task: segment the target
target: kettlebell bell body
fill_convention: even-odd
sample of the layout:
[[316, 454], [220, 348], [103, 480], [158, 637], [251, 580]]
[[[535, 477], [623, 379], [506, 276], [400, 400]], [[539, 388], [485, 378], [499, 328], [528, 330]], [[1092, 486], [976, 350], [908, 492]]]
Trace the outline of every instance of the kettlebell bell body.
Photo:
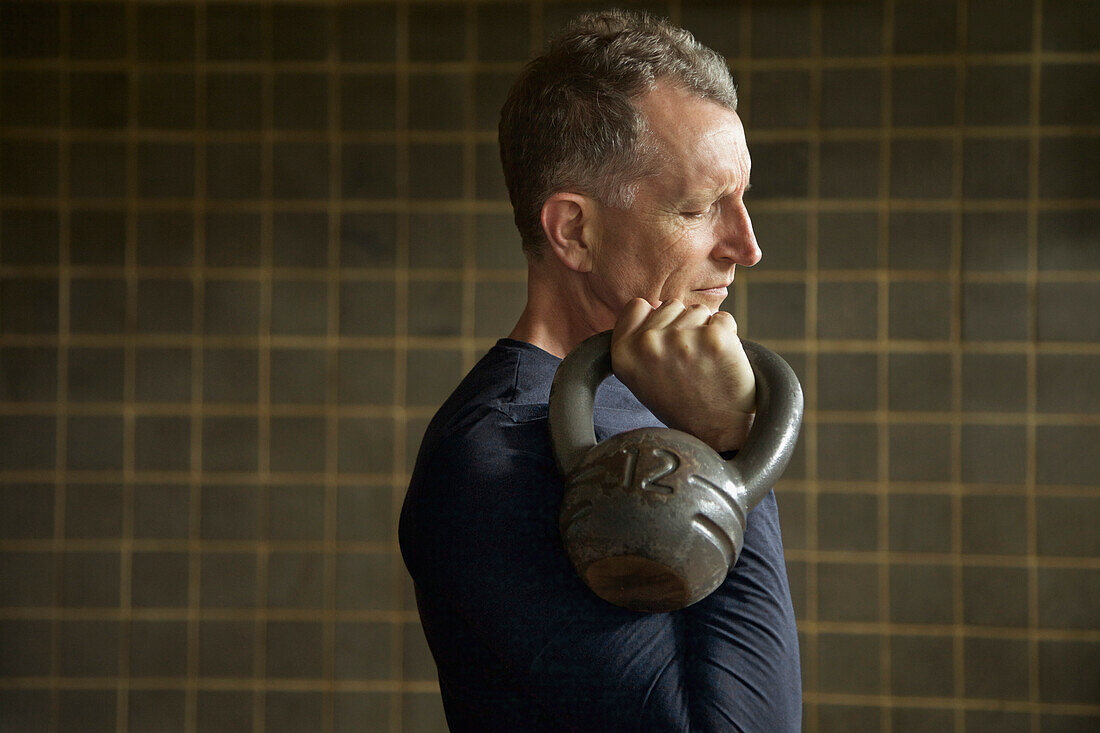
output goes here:
[[557, 463], [567, 481], [558, 524], [568, 557], [584, 583], [605, 601], [636, 611], [673, 611], [703, 599], [720, 585], [741, 553], [747, 512], [761, 500], [784, 470], [796, 441], [802, 414], [802, 391], [792, 370], [778, 355], [753, 342], [743, 341], [757, 381], [757, 415], [747, 442], [735, 458], [727, 462], [701, 440], [685, 432], [664, 428], [643, 428], [620, 433], [596, 445], [592, 417], [595, 389], [610, 373], [610, 331], [583, 341], [560, 365], [550, 394], [550, 431]]

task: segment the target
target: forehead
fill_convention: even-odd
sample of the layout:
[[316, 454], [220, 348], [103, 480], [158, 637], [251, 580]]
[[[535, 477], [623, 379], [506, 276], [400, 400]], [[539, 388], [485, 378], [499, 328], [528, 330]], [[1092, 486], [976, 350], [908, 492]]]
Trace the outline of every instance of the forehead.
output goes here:
[[660, 148], [663, 160], [661, 175], [669, 183], [668, 176], [685, 178], [684, 185], [711, 183], [725, 187], [738, 187], [747, 183], [751, 163], [742, 124], [736, 112], [709, 100], [702, 99], [676, 87], [659, 83], [655, 88], [636, 100], [636, 105], [645, 117], [649, 132]]

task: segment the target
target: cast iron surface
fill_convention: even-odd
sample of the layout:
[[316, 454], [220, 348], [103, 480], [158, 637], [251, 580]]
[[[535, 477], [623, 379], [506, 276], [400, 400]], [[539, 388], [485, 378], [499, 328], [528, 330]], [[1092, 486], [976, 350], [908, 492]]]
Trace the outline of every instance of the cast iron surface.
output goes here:
[[611, 373], [610, 330], [583, 341], [560, 365], [550, 393], [549, 416], [551, 437], [558, 465], [567, 482], [559, 522], [565, 548], [577, 573], [596, 594], [613, 604], [641, 611], [666, 611], [681, 608], [704, 598], [720, 584], [740, 555], [747, 513], [768, 493], [788, 463], [800, 430], [803, 402], [801, 386], [789, 365], [775, 353], [753, 342], [743, 341], [756, 381], [757, 414], [745, 446], [727, 462], [706, 444], [681, 430], [646, 428], [621, 433], [597, 445], [592, 418], [596, 388]]

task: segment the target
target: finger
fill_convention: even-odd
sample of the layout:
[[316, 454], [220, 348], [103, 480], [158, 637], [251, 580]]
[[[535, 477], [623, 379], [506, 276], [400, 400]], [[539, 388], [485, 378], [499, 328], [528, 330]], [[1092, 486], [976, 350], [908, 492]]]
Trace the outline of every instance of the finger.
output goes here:
[[723, 330], [730, 330], [733, 334], [737, 334], [738, 328], [736, 321], [733, 315], [727, 311], [719, 310], [710, 316], [707, 325], [712, 325]]
[[712, 313], [707, 307], [701, 304], [694, 304], [685, 308], [677, 318], [670, 324], [672, 328], [683, 329], [688, 329], [706, 325], [711, 317]]
[[635, 332], [645, 321], [654, 309], [645, 299], [635, 298], [627, 303], [621, 311], [614, 327], [612, 341], [613, 345], [623, 338]]
[[665, 301], [646, 318], [645, 322], [639, 329], [643, 330], [664, 329], [674, 322], [683, 312], [685, 308], [684, 304], [678, 299], [673, 298]]

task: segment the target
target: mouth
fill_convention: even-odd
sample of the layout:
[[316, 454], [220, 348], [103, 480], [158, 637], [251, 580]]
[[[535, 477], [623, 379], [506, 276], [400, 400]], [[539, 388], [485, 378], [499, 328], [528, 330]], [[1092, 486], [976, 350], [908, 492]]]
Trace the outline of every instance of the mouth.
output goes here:
[[718, 285], [710, 287], [696, 289], [696, 292], [702, 293], [708, 295], [720, 296], [724, 298], [728, 295], [728, 285]]

